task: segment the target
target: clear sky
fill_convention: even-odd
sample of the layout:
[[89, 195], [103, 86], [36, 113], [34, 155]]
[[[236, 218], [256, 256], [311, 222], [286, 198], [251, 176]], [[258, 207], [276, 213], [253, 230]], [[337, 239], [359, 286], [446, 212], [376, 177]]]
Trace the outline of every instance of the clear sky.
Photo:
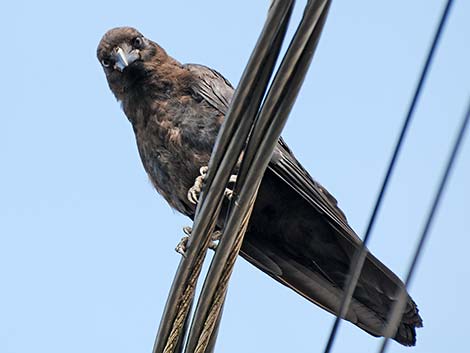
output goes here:
[[[265, 19], [269, 1], [14, 1], [2, 5], [2, 54], [0, 154], [0, 353], [150, 352], [179, 256], [173, 249], [190, 221], [172, 211], [151, 187], [139, 160], [131, 127], [108, 88], [94, 51], [104, 31], [116, 26], [133, 25], [180, 61], [206, 64], [220, 71], [236, 85]], [[334, 1], [314, 61], [283, 135], [305, 167], [337, 197], [350, 222], [359, 234], [363, 232], [443, 5], [444, 0], [338, 1]], [[404, 274], [443, 166], [470, 94], [470, 2], [457, 0], [440, 46], [369, 247], [372, 251], [400, 276]], [[467, 135], [410, 291], [424, 318], [424, 328], [418, 331], [418, 346], [412, 350], [392, 343], [391, 352], [468, 352], [470, 269], [467, 258], [470, 245], [470, 139]], [[217, 352], [322, 352], [334, 318], [240, 259], [237, 263], [230, 286], [217, 347]], [[333, 352], [374, 352], [381, 342], [346, 322], [341, 329]], [[292, 24], [299, 19], [303, 2], [299, 2]]]

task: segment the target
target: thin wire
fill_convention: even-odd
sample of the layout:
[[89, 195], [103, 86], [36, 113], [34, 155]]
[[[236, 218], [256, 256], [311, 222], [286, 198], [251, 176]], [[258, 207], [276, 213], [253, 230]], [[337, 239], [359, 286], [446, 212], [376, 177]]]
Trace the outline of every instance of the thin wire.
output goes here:
[[[415, 268], [423, 247], [428, 236], [431, 225], [439, 204], [452, 168], [462, 142], [470, 117], [470, 98], [469, 100], [467, 110], [462, 122], [459, 132], [454, 142], [452, 151], [448, 159], [445, 171], [442, 177], [431, 207], [418, 244], [415, 250], [414, 256], [409, 268], [405, 283], [405, 287], [408, 287], [413, 277]], [[401, 319], [402, 312], [407, 298], [405, 288], [401, 288], [399, 298], [395, 304], [389, 316], [388, 324], [385, 331], [386, 336], [393, 336]], [[383, 343], [379, 352], [384, 353], [387, 346], [388, 338], [384, 338]]]
[[328, 341], [325, 348], [324, 353], [329, 353], [332, 347], [341, 321], [348, 311], [352, 296], [368, 252], [366, 246], [373, 227], [392, 173], [395, 166], [398, 155], [400, 151], [419, 98], [440, 38], [442, 34], [444, 26], [447, 20], [453, 0], [448, 0], [443, 12], [425, 63], [412, 100], [410, 105], [398, 140], [383, 182], [367, 227], [363, 241], [362, 247], [358, 249], [351, 263], [350, 270], [346, 283], [343, 297], [341, 302], [339, 314], [336, 318], [332, 327]]

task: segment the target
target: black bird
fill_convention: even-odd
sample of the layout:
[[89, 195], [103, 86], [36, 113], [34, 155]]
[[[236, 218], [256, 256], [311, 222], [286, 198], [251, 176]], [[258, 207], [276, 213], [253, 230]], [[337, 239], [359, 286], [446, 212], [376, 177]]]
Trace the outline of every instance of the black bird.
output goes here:
[[[139, 151], [144, 167], [156, 189], [175, 210], [194, 218], [195, 205], [188, 200], [188, 191], [193, 185], [202, 166], [207, 166], [216, 137], [235, 90], [226, 79], [216, 71], [201, 65], [180, 63], [171, 57], [157, 44], [129, 26], [108, 30], [98, 45], [97, 56], [104, 70], [110, 88], [122, 107], [134, 130]], [[344, 214], [338, 207], [336, 199], [322, 186], [312, 178], [296, 159], [284, 141], [280, 139], [262, 181], [241, 251], [244, 258], [267, 274], [329, 312], [338, 313], [350, 262], [355, 252], [361, 245], [361, 240], [350, 227]], [[373, 255], [368, 253], [346, 319], [375, 336], [382, 336], [388, 313], [396, 299], [398, 289], [404, 287], [402, 281]], [[415, 302], [408, 296], [401, 322], [394, 339], [405, 346], [416, 345], [416, 328], [423, 325]]]

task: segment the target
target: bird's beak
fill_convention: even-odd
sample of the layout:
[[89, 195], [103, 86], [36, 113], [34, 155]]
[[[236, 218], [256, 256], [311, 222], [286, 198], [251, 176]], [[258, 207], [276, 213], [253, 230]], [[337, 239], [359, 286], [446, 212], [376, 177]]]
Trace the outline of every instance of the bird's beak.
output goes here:
[[128, 45], [124, 44], [124, 45], [116, 47], [113, 52], [113, 55], [115, 62], [114, 68], [122, 72], [124, 69], [137, 60], [140, 59], [140, 55], [139, 50], [135, 49]]

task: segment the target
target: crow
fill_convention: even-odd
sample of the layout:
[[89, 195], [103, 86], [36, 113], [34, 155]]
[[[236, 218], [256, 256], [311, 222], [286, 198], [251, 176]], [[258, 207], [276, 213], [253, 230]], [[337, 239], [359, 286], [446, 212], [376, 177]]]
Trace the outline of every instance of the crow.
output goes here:
[[[201, 167], [207, 166], [217, 135], [234, 93], [234, 88], [220, 73], [205, 66], [193, 64], [182, 64], [167, 54], [163, 48], [132, 27], [120, 27], [109, 30], [100, 41], [97, 51], [97, 57], [103, 67], [110, 89], [121, 104], [124, 112], [133, 127], [140, 156], [144, 167], [154, 187], [174, 209], [194, 219], [195, 206], [188, 194], [200, 172]], [[282, 138], [280, 138], [261, 183], [240, 255], [279, 282], [331, 313], [338, 314], [350, 263], [362, 242], [349, 225], [335, 198], [302, 167]], [[395, 274], [369, 252], [364, 264], [345, 319], [374, 336], [383, 336], [389, 312], [396, 300], [398, 291], [404, 284]], [[422, 327], [422, 321], [415, 303], [408, 294], [407, 301], [398, 329], [393, 339], [406, 346], [416, 345], [416, 327]]]

